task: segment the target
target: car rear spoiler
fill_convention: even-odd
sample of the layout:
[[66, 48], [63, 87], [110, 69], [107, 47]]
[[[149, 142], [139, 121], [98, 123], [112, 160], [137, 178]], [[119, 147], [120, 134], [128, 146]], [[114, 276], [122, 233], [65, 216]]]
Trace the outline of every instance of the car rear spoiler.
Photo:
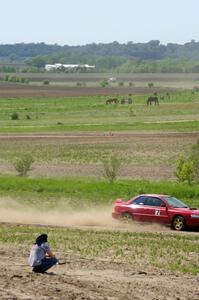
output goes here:
[[122, 199], [118, 199], [117, 198], [116, 203], [122, 203], [123, 202]]

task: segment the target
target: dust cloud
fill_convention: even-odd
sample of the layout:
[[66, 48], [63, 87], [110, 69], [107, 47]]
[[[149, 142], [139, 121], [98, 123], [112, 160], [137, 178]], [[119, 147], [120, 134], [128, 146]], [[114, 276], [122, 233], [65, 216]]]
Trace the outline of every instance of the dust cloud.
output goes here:
[[21, 204], [13, 199], [9, 198], [0, 198], [0, 223], [18, 224], [29, 225], [47, 225], [51, 226], [92, 228], [98, 229], [113, 230], [136, 231], [136, 232], [149, 231], [160, 232], [164, 231], [168, 231], [169, 229], [165, 227], [158, 224], [149, 224], [133, 222], [133, 224], [125, 224], [113, 219], [111, 215], [113, 207], [111, 206], [107, 206], [95, 208], [90, 208], [82, 210], [73, 210], [73, 211], [69, 208], [65, 207], [43, 211], [30, 207], [25, 206]]

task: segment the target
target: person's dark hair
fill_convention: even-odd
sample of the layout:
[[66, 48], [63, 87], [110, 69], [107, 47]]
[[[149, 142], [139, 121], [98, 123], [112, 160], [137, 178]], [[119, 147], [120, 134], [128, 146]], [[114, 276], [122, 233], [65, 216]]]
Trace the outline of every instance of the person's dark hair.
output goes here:
[[46, 243], [48, 238], [47, 234], [42, 234], [36, 238], [35, 245], [36, 243], [39, 247], [42, 243]]

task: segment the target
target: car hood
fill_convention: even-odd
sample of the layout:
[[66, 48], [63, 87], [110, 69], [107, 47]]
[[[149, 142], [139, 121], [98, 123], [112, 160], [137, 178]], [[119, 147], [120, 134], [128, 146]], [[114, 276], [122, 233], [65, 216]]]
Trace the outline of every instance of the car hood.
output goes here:
[[191, 213], [199, 215], [199, 209], [193, 208], [189, 208], [189, 210]]

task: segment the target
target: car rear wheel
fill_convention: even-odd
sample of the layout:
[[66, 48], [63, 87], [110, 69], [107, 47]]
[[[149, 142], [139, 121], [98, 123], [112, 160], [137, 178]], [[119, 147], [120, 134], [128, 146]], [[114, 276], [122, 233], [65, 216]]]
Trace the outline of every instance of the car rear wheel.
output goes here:
[[133, 220], [133, 216], [129, 213], [122, 213], [120, 219], [123, 223], [127, 224], [131, 224]]
[[175, 230], [180, 231], [185, 229], [185, 219], [181, 216], [175, 216], [172, 223], [172, 228]]

